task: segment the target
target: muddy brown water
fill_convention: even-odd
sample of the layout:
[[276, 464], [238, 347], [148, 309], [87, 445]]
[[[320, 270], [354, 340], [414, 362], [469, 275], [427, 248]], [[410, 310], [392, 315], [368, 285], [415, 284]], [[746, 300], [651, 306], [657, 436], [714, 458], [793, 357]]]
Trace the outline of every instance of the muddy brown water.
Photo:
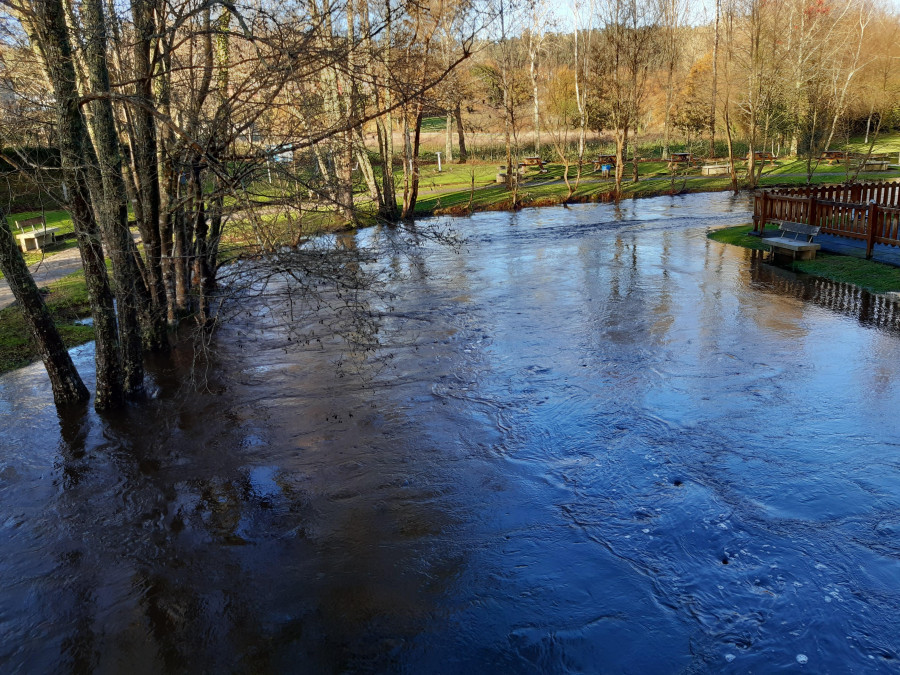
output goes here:
[[[40, 365], [0, 377], [0, 668], [4, 672], [730, 672], [898, 672], [900, 601], [900, 343], [894, 303], [844, 286], [806, 280], [766, 266], [752, 253], [706, 240], [707, 228], [748, 221], [748, 199], [709, 194], [602, 205], [482, 214], [453, 222], [468, 241], [456, 250], [433, 245], [390, 263], [405, 270], [384, 310], [378, 357], [352, 354], [332, 341], [297, 349], [266, 311], [251, 307], [221, 332], [206, 388], [198, 392], [187, 353], [148, 366], [155, 397], [113, 418], [55, 412]], [[81, 370], [90, 371], [92, 345], [73, 350]], [[369, 230], [359, 244], [378, 240]]]

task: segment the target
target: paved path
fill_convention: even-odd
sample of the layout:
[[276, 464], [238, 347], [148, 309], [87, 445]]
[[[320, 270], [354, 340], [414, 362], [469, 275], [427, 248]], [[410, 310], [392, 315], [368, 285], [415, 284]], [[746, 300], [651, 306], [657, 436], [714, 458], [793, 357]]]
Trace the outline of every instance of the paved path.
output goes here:
[[[47, 257], [42, 261], [31, 266], [29, 268], [38, 286], [45, 286], [50, 283], [79, 270], [82, 268], [80, 253], [78, 248], [74, 247]], [[13, 294], [4, 278], [0, 282], [0, 309], [7, 307], [15, 301]]]
[[[43, 287], [66, 276], [82, 269], [82, 264], [79, 250], [76, 246], [57, 253], [51, 251], [44, 260], [28, 267], [35, 281], [39, 287]], [[15, 302], [14, 296], [5, 279], [0, 279], [0, 311]], [[135, 243], [139, 244], [141, 239], [139, 234], [133, 233]]]

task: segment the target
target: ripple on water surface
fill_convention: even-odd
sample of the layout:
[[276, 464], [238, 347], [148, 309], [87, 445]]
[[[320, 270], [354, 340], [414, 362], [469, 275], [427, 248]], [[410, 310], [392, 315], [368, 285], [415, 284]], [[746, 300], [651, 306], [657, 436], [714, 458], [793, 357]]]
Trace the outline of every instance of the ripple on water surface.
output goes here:
[[[390, 259], [394, 297], [381, 303], [380, 353], [357, 354], [335, 339], [290, 347], [276, 307], [267, 306], [224, 328], [203, 388], [187, 354], [149, 364], [155, 397], [116, 416], [56, 415], [39, 365], [0, 377], [0, 572], [2, 576], [0, 661], [6, 671], [121, 670], [141, 663], [147, 671], [222, 670], [398, 671], [621, 672], [861, 672], [896, 671], [900, 601], [900, 462], [897, 457], [900, 349], [894, 303], [843, 286], [800, 279], [762, 264], [754, 254], [706, 240], [706, 228], [748, 221], [747, 198], [716, 194], [472, 216], [453, 222], [468, 240], [456, 251], [425, 243]], [[90, 371], [92, 346], [74, 353], [82, 372]], [[377, 231], [358, 234], [358, 246], [379, 243]]]

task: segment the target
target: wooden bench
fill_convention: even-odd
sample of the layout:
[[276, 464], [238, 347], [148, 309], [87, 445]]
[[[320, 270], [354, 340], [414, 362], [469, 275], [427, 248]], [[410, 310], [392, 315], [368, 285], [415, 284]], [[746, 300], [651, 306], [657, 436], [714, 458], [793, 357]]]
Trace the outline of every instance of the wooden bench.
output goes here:
[[60, 228], [47, 228], [45, 220], [43, 216], [36, 216], [38, 217], [20, 220], [15, 224], [24, 231], [26, 227], [32, 226], [31, 232], [23, 232], [15, 235], [23, 252], [34, 251], [39, 251], [56, 242], [55, 234], [59, 231]]
[[763, 242], [771, 247], [772, 258], [778, 254], [790, 252], [792, 261], [798, 259], [803, 260], [814, 259], [817, 250], [821, 248], [819, 244], [812, 243], [812, 238], [819, 233], [820, 227], [788, 221], [782, 221], [779, 225], [780, 235], [776, 237], [764, 238]]

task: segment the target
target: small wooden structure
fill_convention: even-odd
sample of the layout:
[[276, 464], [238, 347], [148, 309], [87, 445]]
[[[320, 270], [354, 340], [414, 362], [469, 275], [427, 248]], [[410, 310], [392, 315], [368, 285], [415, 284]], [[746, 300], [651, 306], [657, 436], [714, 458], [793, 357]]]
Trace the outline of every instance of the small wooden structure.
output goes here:
[[524, 157], [522, 163], [524, 167], [536, 166], [542, 170], [544, 162], [540, 156], [533, 156], [531, 157]]
[[[61, 228], [47, 228], [45, 219], [42, 215], [37, 217], [21, 220], [16, 223], [23, 230], [27, 227], [31, 226], [33, 231], [20, 233], [15, 236], [23, 252], [34, 251], [39, 251], [56, 242], [55, 235]], [[39, 225], [42, 229], [37, 229]]]
[[819, 233], [820, 227], [807, 224], [784, 221], [779, 224], [780, 237], [764, 238], [763, 242], [769, 246], [774, 260], [778, 255], [786, 252], [790, 252], [792, 261], [798, 259], [803, 260], [814, 259], [816, 252], [821, 246], [812, 242], [813, 237]]
[[839, 150], [828, 150], [823, 152], [820, 158], [822, 161], [826, 161], [830, 165], [836, 164], [846, 160], [849, 154], [845, 151]]

